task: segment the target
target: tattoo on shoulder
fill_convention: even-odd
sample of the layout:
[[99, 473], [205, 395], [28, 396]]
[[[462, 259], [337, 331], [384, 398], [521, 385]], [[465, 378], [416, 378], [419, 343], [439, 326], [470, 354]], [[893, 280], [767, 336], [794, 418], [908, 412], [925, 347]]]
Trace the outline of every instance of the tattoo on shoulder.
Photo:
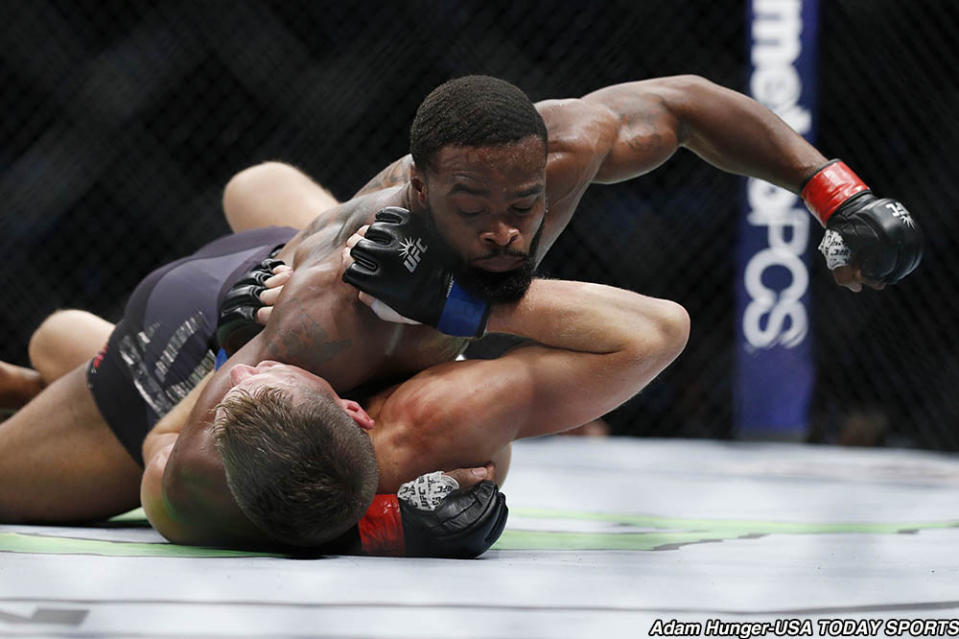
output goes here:
[[379, 173], [360, 190], [356, 193], [354, 197], [363, 195], [386, 188], [399, 185], [408, 180], [409, 173], [409, 169], [412, 164], [412, 159], [410, 155], [407, 155], [389, 165]]
[[[303, 237], [306, 238], [327, 230], [333, 228], [337, 229], [337, 237], [345, 232], [347, 228], [352, 226], [349, 221], [364, 217], [365, 210], [362, 206], [362, 202], [355, 198], [331, 209], [314, 219], [303, 231]], [[346, 234], [344, 239], [354, 232], [363, 223], [359, 223]]]
[[366, 196], [384, 189], [402, 184], [408, 180], [409, 168], [412, 164], [412, 157], [408, 155], [391, 164], [378, 174], [351, 199], [319, 215], [308, 225], [304, 228], [302, 238], [306, 239], [324, 232], [329, 234], [331, 240], [329, 244], [322, 241], [315, 248], [322, 251], [331, 246], [340, 245], [361, 226], [371, 220], [373, 211], [366, 206]]
[[371, 220], [373, 211], [370, 206], [374, 206], [364, 198], [356, 198], [331, 209], [310, 223], [303, 231], [303, 245], [308, 247], [309, 260], [322, 259], [328, 258], [332, 250], [342, 246], [346, 240], [362, 226]]

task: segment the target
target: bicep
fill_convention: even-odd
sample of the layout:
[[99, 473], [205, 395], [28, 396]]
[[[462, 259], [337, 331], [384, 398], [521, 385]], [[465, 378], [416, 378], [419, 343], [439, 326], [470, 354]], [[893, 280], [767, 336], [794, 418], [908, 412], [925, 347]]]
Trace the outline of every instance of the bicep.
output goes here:
[[624, 384], [623, 367], [615, 362], [624, 356], [616, 353], [599, 354], [535, 346], [517, 350], [512, 358], [505, 359], [504, 366], [514, 371], [512, 385], [503, 390], [516, 397], [495, 413], [499, 421], [505, 423], [512, 422], [515, 428], [514, 439], [553, 434], [565, 431], [602, 416], [628, 399], [635, 391], [635, 383]]
[[682, 122], [675, 107], [683, 98], [680, 78], [666, 78], [613, 85], [584, 96], [581, 101], [592, 106], [605, 122], [609, 140], [604, 159], [594, 180], [600, 183], [615, 183], [633, 178], [655, 169], [670, 158], [682, 142]]
[[609, 360], [617, 355], [577, 352], [532, 345], [518, 348], [497, 359], [457, 362], [423, 373], [409, 381], [407, 390], [414, 410], [409, 420], [418, 423], [430, 441], [428, 445], [493, 454], [514, 439], [550, 434], [570, 429], [604, 414], [629, 397], [620, 380], [611, 379], [620, 369]]

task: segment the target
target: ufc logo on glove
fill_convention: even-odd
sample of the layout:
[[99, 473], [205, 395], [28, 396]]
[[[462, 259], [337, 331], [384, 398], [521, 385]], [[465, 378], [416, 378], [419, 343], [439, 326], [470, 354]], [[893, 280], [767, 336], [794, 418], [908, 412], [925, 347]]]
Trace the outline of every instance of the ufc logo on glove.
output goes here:
[[403, 262], [404, 265], [410, 273], [413, 273], [421, 261], [424, 253], [429, 249], [420, 238], [415, 240], [409, 238], [401, 241], [401, 255], [405, 258]]

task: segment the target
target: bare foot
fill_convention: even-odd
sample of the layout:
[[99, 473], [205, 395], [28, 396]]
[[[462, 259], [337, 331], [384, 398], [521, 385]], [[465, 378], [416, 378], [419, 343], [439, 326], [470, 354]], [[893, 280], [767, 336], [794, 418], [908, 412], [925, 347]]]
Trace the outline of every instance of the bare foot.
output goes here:
[[0, 409], [16, 409], [23, 406], [39, 393], [45, 387], [39, 373], [31, 369], [17, 366], [0, 361]]

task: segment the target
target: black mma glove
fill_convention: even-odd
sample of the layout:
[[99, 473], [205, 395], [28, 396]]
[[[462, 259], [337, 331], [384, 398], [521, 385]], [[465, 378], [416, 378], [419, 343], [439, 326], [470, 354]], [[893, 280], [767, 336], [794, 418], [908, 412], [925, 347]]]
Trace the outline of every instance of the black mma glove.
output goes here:
[[256, 322], [256, 312], [264, 306], [258, 296], [266, 289], [264, 282], [273, 275], [273, 269], [283, 264], [282, 261], [272, 258], [267, 258], [245, 274], [231, 287], [220, 304], [216, 334], [217, 343], [230, 355], [234, 353], [262, 330], [263, 326]]
[[834, 159], [810, 178], [802, 188], [801, 195], [807, 205], [826, 227], [827, 231], [820, 249], [826, 256], [831, 269], [841, 265], [847, 260], [860, 269], [865, 279], [888, 284], [900, 281], [917, 267], [922, 257], [922, 235], [914, 219], [900, 202], [887, 198], [877, 199], [864, 183], [842, 162]]
[[452, 271], [456, 259], [442, 242], [431, 234], [423, 216], [412, 215], [408, 210], [398, 207], [390, 207], [380, 210], [364, 236], [350, 251], [355, 262], [346, 269], [343, 280], [375, 298], [404, 318], [432, 326], [447, 335], [477, 337], [484, 335], [490, 308], [488, 304], [466, 292], [456, 283]]
[[421, 476], [401, 486], [397, 495], [377, 495], [367, 512], [357, 525], [362, 549], [365, 554], [457, 558], [475, 558], [487, 550], [502, 534], [508, 515], [505, 496], [492, 481], [485, 480], [468, 489], [459, 489], [456, 481], [439, 471]]

